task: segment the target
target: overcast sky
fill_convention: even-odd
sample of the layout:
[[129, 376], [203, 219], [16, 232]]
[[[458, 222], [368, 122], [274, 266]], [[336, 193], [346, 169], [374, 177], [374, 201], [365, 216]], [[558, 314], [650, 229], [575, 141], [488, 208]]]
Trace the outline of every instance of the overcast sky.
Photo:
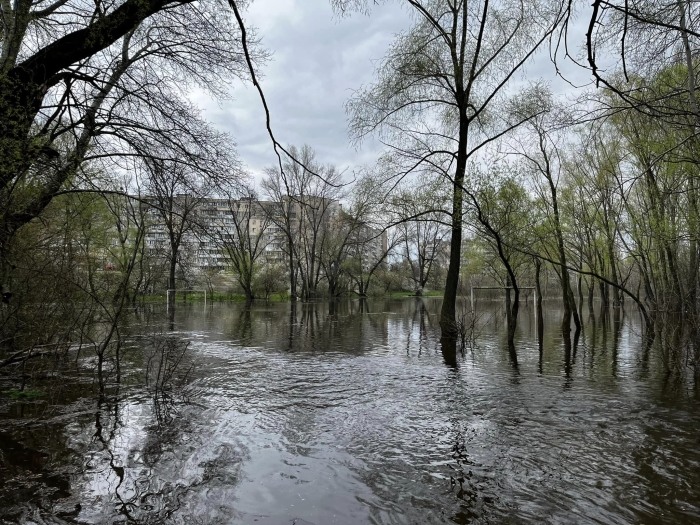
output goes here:
[[[382, 57], [396, 34], [410, 26], [409, 10], [400, 2], [387, 2], [373, 7], [370, 15], [356, 14], [342, 18], [333, 13], [329, 0], [255, 0], [244, 16], [248, 25], [256, 27], [264, 45], [274, 56], [263, 69], [262, 86], [270, 109], [273, 129], [278, 140], [284, 144], [300, 145], [307, 143], [315, 149], [321, 162], [335, 164], [338, 168], [350, 171], [363, 164], [371, 164], [379, 156], [378, 144], [366, 143], [359, 152], [348, 145], [346, 116], [343, 105], [354, 89], [372, 81], [375, 61]], [[237, 143], [239, 156], [253, 174], [259, 176], [263, 168], [276, 162], [265, 127], [264, 113], [257, 93], [253, 87], [241, 84], [234, 87], [233, 100], [221, 104], [199, 97], [195, 100], [204, 110], [205, 118], [233, 136]], [[566, 84], [554, 78], [553, 68], [546, 53], [541, 53], [525, 72], [528, 78], [544, 77], [551, 80], [553, 89], [559, 92], [571, 90]], [[586, 73], [569, 70], [570, 76], [581, 82], [589, 78]]]

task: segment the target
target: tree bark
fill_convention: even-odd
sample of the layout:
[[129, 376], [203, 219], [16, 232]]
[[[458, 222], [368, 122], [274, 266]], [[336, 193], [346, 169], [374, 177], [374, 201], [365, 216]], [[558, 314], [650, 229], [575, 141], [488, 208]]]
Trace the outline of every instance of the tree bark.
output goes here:
[[456, 319], [456, 304], [461, 262], [462, 236], [463, 210], [463, 187], [466, 165], [466, 146], [467, 132], [465, 123], [460, 126], [460, 140], [452, 199], [452, 226], [450, 244], [450, 255], [440, 319], [441, 332], [443, 337], [457, 337], [458, 333]]
[[540, 259], [536, 258], [534, 259], [535, 267], [535, 285], [537, 297], [536, 302], [536, 312], [537, 320], [536, 318], [537, 328], [538, 343], [542, 348], [543, 336], [543, 323], [542, 300], [542, 293], [540, 277], [541, 275], [541, 263]]

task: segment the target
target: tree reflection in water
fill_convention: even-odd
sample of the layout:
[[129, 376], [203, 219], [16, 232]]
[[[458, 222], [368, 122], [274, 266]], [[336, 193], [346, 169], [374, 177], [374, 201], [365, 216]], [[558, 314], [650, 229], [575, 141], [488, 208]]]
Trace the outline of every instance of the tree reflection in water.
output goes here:
[[119, 382], [114, 362], [106, 362], [103, 385], [93, 385], [91, 362], [80, 358], [81, 373], [64, 371], [58, 381], [41, 383], [47, 395], [35, 401], [5, 402], [0, 411], [0, 517], [10, 521], [106, 523], [292, 523], [430, 523], [433, 518], [455, 523], [538, 523], [545, 517], [564, 522], [574, 513], [584, 521], [697, 522], [700, 472], [688, 467], [700, 463], [697, 441], [700, 353], [697, 327], [660, 314], [651, 335], [633, 312], [615, 308], [588, 309], [580, 334], [562, 335], [559, 307], [544, 304], [541, 320], [525, 307], [513, 351], [505, 341], [502, 305], [485, 301], [474, 351], [461, 352], [457, 341], [441, 341], [437, 318], [440, 300], [367, 300], [244, 306], [179, 307], [175, 314], [135, 315], [122, 346]]
[[193, 406], [189, 384], [193, 367], [189, 342], [176, 337], [157, 334], [152, 336], [145, 367], [146, 387], [144, 394], [151, 398], [150, 410], [142, 403], [121, 402], [116, 394], [113, 402], [100, 404], [95, 415], [94, 445], [87, 463], [88, 482], [84, 484], [85, 503], [80, 517], [90, 522], [108, 521], [118, 515], [130, 523], [169, 523], [177, 517], [178, 522], [210, 524], [214, 519], [231, 518], [234, 509], [221, 504], [214, 510], [201, 505], [196, 494], [206, 489], [217, 491], [212, 486], [223, 480], [226, 494], [236, 486], [241, 454], [224, 443], [203, 455], [198, 446], [206, 439], [192, 422], [191, 413], [202, 408]]

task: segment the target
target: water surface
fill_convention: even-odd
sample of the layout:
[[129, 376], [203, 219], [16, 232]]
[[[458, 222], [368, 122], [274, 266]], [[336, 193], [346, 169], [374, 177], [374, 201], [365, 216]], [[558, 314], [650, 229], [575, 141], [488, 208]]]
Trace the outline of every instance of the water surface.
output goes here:
[[[700, 523], [700, 411], [696, 365], [684, 340], [661, 337], [646, 346], [636, 312], [584, 313], [585, 331], [568, 347], [558, 333], [560, 312], [556, 303], [545, 306], [545, 334], [539, 347], [531, 305], [522, 310], [516, 345], [517, 359], [507, 350], [504, 311], [499, 303], [481, 303], [476, 344], [462, 353], [444, 355], [439, 341], [438, 298], [302, 304], [178, 306], [171, 324], [161, 310], [134, 312], [122, 358], [120, 383], [116, 384], [113, 371], [103, 399], [99, 402], [89, 354], [78, 359], [79, 374], [65, 364], [37, 380], [44, 394], [36, 400], [13, 401], [3, 397], [0, 409], [0, 514], [6, 522], [88, 523], [375, 524], [478, 523]], [[181, 384], [160, 397], [144, 385], [143, 374], [155, 336], [190, 343], [173, 383]]]

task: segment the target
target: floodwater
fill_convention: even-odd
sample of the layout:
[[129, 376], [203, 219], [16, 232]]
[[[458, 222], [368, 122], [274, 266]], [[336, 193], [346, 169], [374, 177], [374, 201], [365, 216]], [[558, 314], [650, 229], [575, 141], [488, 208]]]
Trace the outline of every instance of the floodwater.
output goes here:
[[[90, 352], [32, 374], [33, 385], [42, 391], [37, 398], [14, 400], [0, 396], [0, 523], [156, 523], [277, 525], [483, 523], [700, 524], [700, 403], [697, 344], [682, 337], [683, 329], [666, 330], [646, 345], [636, 311], [583, 313], [586, 328], [570, 347], [561, 341], [559, 306], [545, 303], [545, 330], [539, 347], [532, 306], [522, 307], [516, 343], [517, 362], [506, 345], [504, 310], [498, 302], [479, 304], [475, 345], [455, 354], [442, 353], [437, 322], [440, 299], [406, 299], [304, 304], [178, 306], [171, 324], [160, 310], [135, 312], [122, 350], [118, 385], [114, 361], [107, 368], [104, 394], [100, 400]], [[156, 364], [167, 346], [172, 366]], [[157, 368], [167, 380], [157, 389]]]

